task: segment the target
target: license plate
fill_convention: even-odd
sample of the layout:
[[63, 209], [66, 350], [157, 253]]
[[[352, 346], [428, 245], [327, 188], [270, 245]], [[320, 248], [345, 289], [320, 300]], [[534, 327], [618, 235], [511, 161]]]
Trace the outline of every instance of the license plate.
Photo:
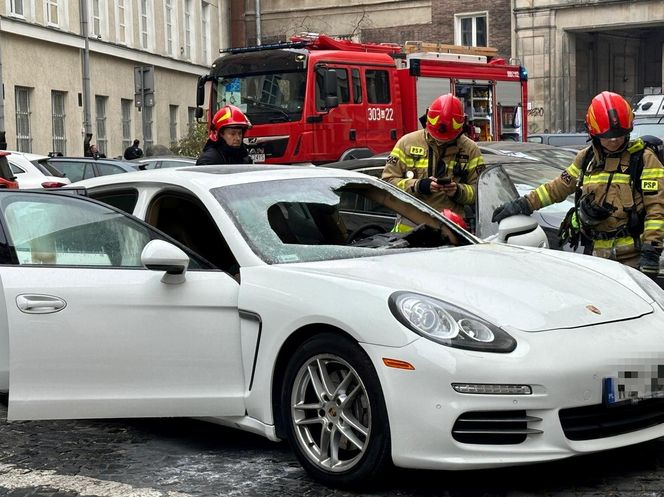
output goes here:
[[603, 387], [603, 398], [605, 404], [610, 405], [628, 403], [637, 403], [642, 400], [656, 398], [664, 398], [664, 365], [656, 365], [654, 366], [646, 366], [629, 371], [622, 371], [618, 372], [617, 376], [604, 378]]
[[265, 160], [265, 155], [264, 153], [262, 154], [250, 154], [251, 159], [256, 163], [259, 162], [264, 162]]

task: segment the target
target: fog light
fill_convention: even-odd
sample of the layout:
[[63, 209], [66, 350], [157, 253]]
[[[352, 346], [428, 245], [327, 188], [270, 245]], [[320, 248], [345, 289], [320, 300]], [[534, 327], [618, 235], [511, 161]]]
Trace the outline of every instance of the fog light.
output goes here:
[[468, 394], [480, 394], [503, 395], [532, 395], [532, 388], [528, 385], [491, 384], [471, 384], [453, 383], [452, 385], [453, 389], [459, 393]]

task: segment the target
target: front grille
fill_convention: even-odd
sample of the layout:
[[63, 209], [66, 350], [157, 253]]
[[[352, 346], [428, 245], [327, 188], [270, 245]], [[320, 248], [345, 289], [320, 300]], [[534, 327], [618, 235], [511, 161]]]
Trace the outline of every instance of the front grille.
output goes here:
[[525, 409], [516, 411], [497, 411], [467, 412], [458, 417], [452, 429], [453, 438], [458, 442], [472, 444], [506, 445], [523, 443], [527, 436], [541, 434], [541, 430], [530, 428], [527, 424], [542, 421], [539, 417], [527, 416]]
[[559, 415], [562, 427], [566, 437], [571, 440], [589, 440], [610, 437], [643, 429], [664, 423], [664, 399], [648, 399], [635, 404], [626, 404], [611, 406], [606, 406], [602, 404], [560, 410]]

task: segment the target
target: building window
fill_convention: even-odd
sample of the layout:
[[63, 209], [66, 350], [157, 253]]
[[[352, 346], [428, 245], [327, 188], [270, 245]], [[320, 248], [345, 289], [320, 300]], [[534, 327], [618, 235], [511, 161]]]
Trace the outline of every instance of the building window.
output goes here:
[[196, 108], [194, 107], [188, 107], [187, 110], [187, 119], [188, 129], [191, 130], [192, 128], [196, 123]]
[[167, 54], [175, 55], [175, 46], [177, 43], [175, 21], [175, 11], [173, 3], [173, 0], [164, 0], [165, 18], [165, 27], [166, 49]]
[[10, 14], [14, 15], [19, 16], [25, 17], [26, 14], [25, 9], [24, 0], [10, 0]]
[[146, 49], [151, 49], [153, 45], [153, 37], [151, 20], [154, 18], [153, 14], [153, 5], [151, 0], [140, 0], [140, 38], [141, 48]]
[[132, 109], [133, 101], [128, 99], [121, 99], [122, 127], [122, 150], [124, 150], [131, 145], [133, 141], [132, 134]]
[[153, 124], [152, 120], [153, 108], [146, 106], [142, 108], [143, 118], [143, 130], [144, 136], [143, 138], [146, 155], [149, 149], [150, 150], [153, 145], [152, 128]]
[[59, 0], [45, 0], [46, 17], [46, 21], [47, 25], [52, 26], [59, 26]]
[[91, 0], [90, 19], [90, 34], [100, 37], [102, 33], [101, 20], [101, 12], [102, 8], [101, 4], [102, 0]]
[[185, 0], [184, 13], [184, 55], [186, 59], [191, 60], [192, 56], [192, 29], [193, 7], [193, 0]]
[[210, 5], [204, 0], [203, 0], [201, 8], [202, 8], [201, 17], [201, 35], [202, 53], [203, 63], [207, 65], [210, 63], [209, 57], [210, 51], [209, 42], [210, 44]]
[[104, 96], [100, 96], [96, 95], [95, 101], [97, 137], [96, 142], [99, 153], [107, 154], [107, 145], [106, 110], [108, 97]]
[[169, 105], [169, 115], [170, 141], [171, 145], [175, 145], [178, 140], [178, 105]]
[[66, 92], [58, 91], [52, 91], [51, 97], [52, 101], [52, 137], [53, 141], [52, 148], [52, 152], [59, 152], [66, 156], [66, 129], [65, 122], [66, 118], [65, 103]]
[[125, 0], [117, 0], [116, 5], [116, 18], [117, 32], [116, 34], [118, 43], [126, 44], [128, 39], [128, 33], [127, 29], [128, 23], [127, 15], [128, 17], [128, 12]]
[[483, 47], [488, 46], [488, 12], [480, 12], [482, 13], [459, 14], [455, 16], [455, 42], [460, 45], [469, 46], [474, 46]]
[[31, 136], [30, 121], [31, 116], [30, 107], [30, 98], [31, 88], [17, 86], [15, 89], [16, 126], [17, 147], [17, 151], [22, 152], [32, 152], [31, 145], [32, 140]]

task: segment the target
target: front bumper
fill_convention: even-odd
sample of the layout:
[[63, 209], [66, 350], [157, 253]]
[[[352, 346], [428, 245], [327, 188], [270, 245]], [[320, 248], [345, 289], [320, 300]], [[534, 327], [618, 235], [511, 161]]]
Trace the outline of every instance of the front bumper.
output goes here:
[[[422, 338], [402, 348], [391, 348], [368, 344], [362, 344], [376, 367], [383, 389], [390, 423], [393, 460], [396, 466], [426, 469], [472, 469], [546, 461], [634, 444], [664, 436], [664, 424], [657, 424], [625, 433], [582, 440], [572, 440], [565, 435], [560, 418], [559, 410], [603, 404], [602, 391], [604, 378], [616, 376], [618, 372], [647, 366], [664, 365], [664, 312], [657, 312], [637, 319], [569, 330], [560, 330], [536, 333], [510, 332], [518, 342], [516, 350], [509, 354], [493, 354], [465, 351], [443, 346]], [[527, 434], [520, 443], [461, 443], [451, 434], [455, 422], [463, 413], [490, 412], [520, 412], [528, 417], [527, 427], [532, 433]], [[451, 383], [508, 384], [529, 385], [532, 389], [532, 395], [508, 395], [460, 394], [452, 388]], [[383, 357], [409, 362], [415, 367], [414, 371], [389, 368], [383, 364]]]

